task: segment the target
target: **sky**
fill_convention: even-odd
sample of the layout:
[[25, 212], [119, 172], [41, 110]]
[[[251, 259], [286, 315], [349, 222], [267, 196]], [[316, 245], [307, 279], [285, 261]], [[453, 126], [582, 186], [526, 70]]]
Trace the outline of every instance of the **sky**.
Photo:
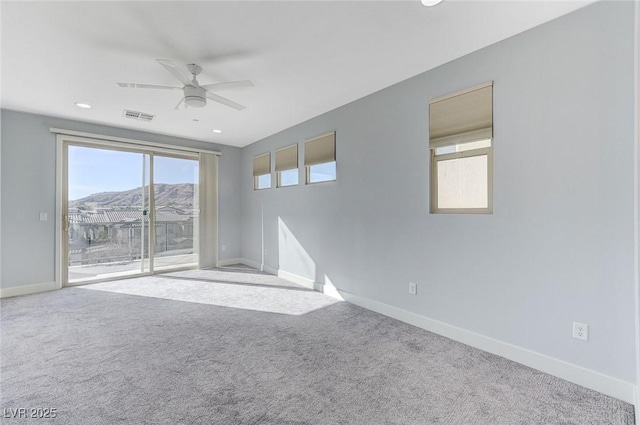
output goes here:
[[[148, 172], [149, 156], [145, 154], [75, 146], [69, 146], [68, 156], [69, 200], [79, 199], [94, 193], [131, 190], [142, 186], [143, 158], [147, 157], [147, 171], [146, 184], [148, 184]], [[197, 183], [198, 161], [184, 159], [154, 156], [154, 183]]]

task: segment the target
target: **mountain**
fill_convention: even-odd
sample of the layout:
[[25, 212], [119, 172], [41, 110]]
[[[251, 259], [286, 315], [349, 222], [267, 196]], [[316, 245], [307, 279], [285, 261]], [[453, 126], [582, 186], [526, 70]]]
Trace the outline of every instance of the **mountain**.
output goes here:
[[[142, 204], [142, 186], [128, 191], [110, 192], [103, 192], [90, 195], [80, 199], [69, 201], [69, 207], [95, 206], [100, 207], [140, 207]], [[169, 184], [158, 183], [154, 185], [156, 207], [169, 205], [174, 206], [191, 207], [194, 203], [193, 195], [194, 185], [189, 183]]]

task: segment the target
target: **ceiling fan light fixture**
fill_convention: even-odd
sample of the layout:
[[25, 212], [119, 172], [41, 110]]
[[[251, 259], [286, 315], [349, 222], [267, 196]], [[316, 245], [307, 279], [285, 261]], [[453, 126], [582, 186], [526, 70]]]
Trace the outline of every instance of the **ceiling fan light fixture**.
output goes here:
[[421, 0], [422, 5], [428, 7], [436, 6], [444, 0]]
[[188, 107], [192, 107], [199, 108], [206, 106], [206, 99], [202, 97], [196, 96], [189, 96], [185, 97], [185, 102]]
[[200, 87], [190, 86], [184, 86], [184, 97], [185, 103], [188, 107], [192, 107], [199, 108], [206, 106], [206, 91]]

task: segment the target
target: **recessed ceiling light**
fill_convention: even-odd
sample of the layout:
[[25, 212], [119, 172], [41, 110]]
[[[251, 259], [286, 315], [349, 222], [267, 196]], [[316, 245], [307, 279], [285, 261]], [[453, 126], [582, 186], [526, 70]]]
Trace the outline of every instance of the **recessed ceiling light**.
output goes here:
[[444, 0], [421, 0], [422, 5], [429, 7], [434, 6], [442, 2]]
[[92, 105], [85, 103], [80, 102], [76, 102], [75, 105], [81, 108], [88, 109], [92, 108]]
[[199, 119], [194, 119], [191, 121], [198, 122], [199, 122]]
[[218, 129], [214, 129], [213, 132], [214, 133], [218, 134], [222, 133], [222, 130]]

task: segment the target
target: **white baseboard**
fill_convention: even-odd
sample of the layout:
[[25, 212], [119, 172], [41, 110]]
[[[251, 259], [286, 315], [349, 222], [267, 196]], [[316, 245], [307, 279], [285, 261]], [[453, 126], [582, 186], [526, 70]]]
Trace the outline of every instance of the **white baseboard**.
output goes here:
[[248, 259], [242, 258], [239, 262], [248, 266], [259, 270], [264, 271], [270, 274], [277, 275], [278, 271], [275, 269], [265, 265]]
[[319, 291], [324, 293], [324, 294], [337, 299], [345, 301], [345, 300], [338, 289], [332, 286], [327, 285], [323, 285], [317, 284], [321, 286], [321, 288]]
[[543, 372], [621, 400], [631, 404], [636, 404], [635, 385], [631, 383], [539, 353], [494, 339], [392, 306], [345, 292], [338, 291], [345, 301], [399, 320], [493, 354], [498, 355]]
[[273, 275], [277, 275], [278, 273], [279, 272], [275, 269], [265, 265], [263, 265], [262, 269], [263, 271]]
[[219, 267], [223, 267], [236, 264], [244, 264], [243, 260], [239, 258], [236, 258], [232, 259], [218, 260], [217, 265]]
[[4, 298], [17, 296], [49, 291], [53, 290], [60, 289], [60, 286], [55, 282], [48, 282], [44, 283], [26, 285], [3, 288], [0, 288], [0, 298]]
[[240, 263], [241, 263], [250, 267], [260, 270], [262, 269], [262, 265], [258, 262], [253, 261], [248, 259], [242, 258], [240, 259]]
[[341, 295], [339, 290], [333, 286], [328, 284], [323, 284], [318, 282], [314, 282], [313, 284], [315, 290], [333, 298], [340, 299], [338, 300], [345, 301], [343, 297]]
[[313, 281], [312, 279], [307, 278], [288, 272], [281, 270], [276, 270], [267, 266], [262, 266], [258, 263], [251, 260], [245, 259], [241, 259], [240, 262], [246, 265], [260, 270], [261, 269], [266, 272], [277, 276], [281, 278], [300, 285], [309, 289], [315, 290], [319, 292], [323, 292], [323, 285]]
[[298, 275], [281, 270], [277, 270], [277, 276], [284, 279], [298, 284], [307, 288], [317, 290], [316, 286], [314, 281], [310, 279], [302, 277]]

